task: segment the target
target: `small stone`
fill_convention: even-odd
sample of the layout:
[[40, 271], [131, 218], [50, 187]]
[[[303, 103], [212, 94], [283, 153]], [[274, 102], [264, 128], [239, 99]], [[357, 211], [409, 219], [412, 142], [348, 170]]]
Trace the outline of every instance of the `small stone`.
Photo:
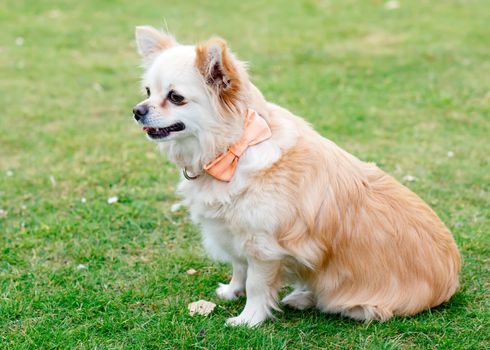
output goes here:
[[454, 157], [454, 152], [453, 151], [449, 151], [447, 154], [447, 157], [451, 158]]
[[394, 0], [389, 0], [391, 1], [387, 1], [384, 5], [385, 9], [390, 10], [394, 10], [399, 8], [400, 7], [400, 3], [398, 1]]
[[190, 269], [189, 269], [185, 272], [189, 275], [193, 275], [197, 273], [197, 270], [196, 270], [192, 268]]
[[411, 175], [407, 175], [403, 177], [403, 181], [404, 180], [408, 182], [412, 182], [416, 181], [416, 177]]
[[83, 270], [88, 268], [87, 266], [83, 264], [78, 264], [80, 265], [77, 265], [76, 269], [79, 270]]
[[24, 43], [24, 38], [22, 37], [17, 37], [15, 40], [15, 44], [18, 46], [22, 46]]
[[203, 300], [198, 300], [200, 301], [193, 302], [188, 305], [189, 314], [192, 316], [196, 314], [206, 316], [210, 314], [214, 309], [217, 305], [215, 303]]
[[0, 208], [0, 217], [5, 216], [7, 215], [7, 211], [5, 210]]
[[171, 212], [174, 213], [180, 210], [184, 205], [183, 201], [179, 201], [175, 203], [171, 206]]
[[54, 9], [52, 10], [48, 13], [48, 17], [55, 19], [55, 18], [59, 18], [62, 14], [62, 12], [58, 9]]
[[9, 170], [6, 171], [6, 176], [8, 177], [12, 177], [13, 175], [13, 171]]
[[83, 197], [80, 199], [81, 203], [85, 204], [87, 201], [85, 197]]
[[117, 202], [118, 201], [118, 197], [116, 196], [111, 196], [113, 197], [109, 197], [107, 201], [109, 205], [110, 204], [113, 204]]
[[104, 89], [100, 83], [96, 82], [95, 81], [92, 86], [94, 90], [98, 92], [102, 92]]

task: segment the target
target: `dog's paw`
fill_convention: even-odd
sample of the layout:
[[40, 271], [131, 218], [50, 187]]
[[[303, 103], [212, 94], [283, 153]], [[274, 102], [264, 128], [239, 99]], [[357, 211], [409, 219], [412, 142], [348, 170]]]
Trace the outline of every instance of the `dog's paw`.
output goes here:
[[235, 317], [229, 318], [226, 321], [226, 325], [229, 326], [233, 327], [240, 326], [255, 327], [261, 324], [265, 319], [266, 318], [262, 318], [254, 317], [250, 318], [240, 315]]
[[314, 297], [312, 292], [308, 291], [294, 291], [282, 299], [282, 303], [292, 308], [300, 310], [304, 310], [313, 306], [314, 304]]
[[247, 304], [242, 312], [238, 316], [227, 319], [226, 325], [231, 326], [242, 326], [254, 327], [259, 325], [270, 317], [271, 315], [269, 308], [266, 304], [253, 305]]
[[237, 287], [230, 284], [222, 284], [220, 283], [218, 288], [216, 289], [216, 293], [219, 298], [226, 300], [233, 300], [239, 297], [244, 295], [244, 292], [243, 288], [237, 288]]

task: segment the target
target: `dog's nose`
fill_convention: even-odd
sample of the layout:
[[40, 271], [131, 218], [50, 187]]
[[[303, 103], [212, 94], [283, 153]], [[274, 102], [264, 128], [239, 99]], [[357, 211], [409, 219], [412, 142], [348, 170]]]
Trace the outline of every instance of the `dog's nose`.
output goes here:
[[133, 108], [134, 118], [138, 121], [145, 116], [148, 112], [148, 106], [145, 104], [141, 104], [139, 105], [138, 105]]

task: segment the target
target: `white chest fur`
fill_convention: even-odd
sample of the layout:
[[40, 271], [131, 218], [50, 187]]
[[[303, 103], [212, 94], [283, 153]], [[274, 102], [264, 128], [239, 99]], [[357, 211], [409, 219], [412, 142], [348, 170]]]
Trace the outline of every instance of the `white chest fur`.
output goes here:
[[260, 192], [253, 188], [249, 180], [252, 173], [269, 167], [280, 158], [281, 153], [280, 148], [271, 141], [266, 141], [260, 144], [250, 147], [241, 157], [232, 181], [228, 183], [209, 178], [191, 181], [184, 179], [179, 183], [178, 191], [184, 198], [184, 203], [188, 208], [193, 222], [199, 225], [202, 230], [204, 246], [212, 258], [222, 261], [229, 261], [235, 258], [244, 259], [244, 251], [260, 254], [254, 247], [263, 246], [268, 241], [268, 246], [274, 245], [272, 237], [275, 228], [273, 222], [267, 219], [273, 215], [274, 207], [265, 201]]

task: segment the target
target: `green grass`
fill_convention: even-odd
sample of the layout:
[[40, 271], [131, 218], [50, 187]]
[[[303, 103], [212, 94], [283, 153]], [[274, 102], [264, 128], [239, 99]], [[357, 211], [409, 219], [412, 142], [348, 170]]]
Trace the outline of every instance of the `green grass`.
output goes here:
[[[324, 348], [367, 349], [482, 349], [490, 347], [489, 284], [490, 84], [490, 5], [487, 0], [401, 1], [399, 9], [387, 10], [382, 0], [316, 1], [241, 1], [33, 1], [9, 0], [0, 2], [0, 175], [0, 313], [0, 348], [126, 349], [177, 348], [319, 349]], [[132, 121], [131, 108], [139, 99], [139, 60], [133, 47], [133, 26], [146, 23], [165, 28], [165, 21], [182, 42], [195, 42], [216, 34], [224, 36], [242, 59], [249, 61], [253, 80], [269, 99], [307, 118], [319, 132], [364, 160], [373, 161], [413, 189], [433, 207], [454, 234], [464, 259], [460, 290], [447, 304], [415, 316], [365, 324], [314, 311], [302, 312], [287, 310], [258, 329], [224, 328], [225, 319], [240, 312], [245, 301], [219, 302], [213, 293], [217, 283], [228, 279], [229, 267], [209, 261], [200, 247], [199, 231], [190, 223], [185, 212], [169, 213], [179, 172], [154, 150]], [[214, 301], [219, 305], [208, 318], [188, 316], [187, 304], [200, 298]], [[107, 197], [118, 195], [119, 203], [108, 205]], [[200, 271], [192, 277], [184, 273], [189, 267]], [[417, 181], [407, 183], [402, 179], [410, 173]]]

